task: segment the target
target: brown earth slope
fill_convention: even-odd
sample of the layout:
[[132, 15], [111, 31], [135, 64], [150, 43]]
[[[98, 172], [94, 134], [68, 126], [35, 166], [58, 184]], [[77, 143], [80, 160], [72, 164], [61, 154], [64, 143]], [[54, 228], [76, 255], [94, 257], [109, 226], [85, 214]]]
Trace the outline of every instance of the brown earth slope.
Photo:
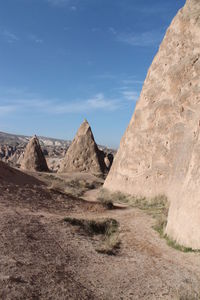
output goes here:
[[[1, 230], [0, 241], [0, 299], [52, 299], [56, 300], [73, 299], [152, 299], [198, 299], [200, 274], [200, 262], [198, 253], [181, 253], [167, 246], [165, 240], [161, 240], [158, 235], [151, 227], [153, 223], [152, 219], [136, 209], [123, 209], [107, 211], [99, 203], [92, 203], [51, 191], [31, 177], [28, 177], [25, 186], [21, 180], [26, 175], [14, 171], [10, 176], [11, 169], [0, 164], [0, 174], [7, 174], [7, 179], [10, 178], [10, 182], [1, 178], [0, 183], [0, 226]], [[97, 220], [107, 218], [116, 219], [120, 224], [119, 237], [121, 241], [120, 249], [116, 256], [111, 256], [99, 253], [95, 250], [99, 241], [100, 237], [87, 234], [78, 228], [64, 222], [64, 217], [72, 217]], [[20, 180], [15, 180], [16, 175]]]

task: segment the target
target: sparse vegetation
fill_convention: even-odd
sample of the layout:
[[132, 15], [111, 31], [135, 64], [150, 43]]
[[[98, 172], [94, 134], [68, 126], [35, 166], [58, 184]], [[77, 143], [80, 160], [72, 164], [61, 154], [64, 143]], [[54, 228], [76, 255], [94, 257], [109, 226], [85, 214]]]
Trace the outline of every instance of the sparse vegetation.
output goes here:
[[120, 246], [119, 234], [118, 232], [119, 224], [116, 220], [112, 219], [96, 220], [90, 220], [67, 217], [63, 220], [68, 223], [69, 223], [74, 226], [77, 226], [84, 230], [88, 235], [103, 235], [102, 243], [101, 244], [96, 250], [97, 252], [106, 254], [111, 255], [115, 255]]
[[[185, 247], [179, 244], [175, 241], [169, 238], [164, 232], [164, 229], [163, 231], [159, 231], [157, 230], [160, 234], [161, 237], [166, 239], [168, 245], [173, 248], [179, 251], [187, 253], [190, 252], [200, 253], [200, 250], [195, 250], [189, 247]], [[155, 226], [154, 228], [156, 229]]]
[[103, 188], [100, 192], [98, 199], [101, 202], [112, 202], [112, 204], [117, 203], [124, 204], [128, 206], [138, 208], [145, 211], [156, 219], [159, 219], [160, 224], [164, 224], [168, 214], [168, 203], [167, 198], [163, 195], [158, 196], [150, 199], [148, 199], [144, 197], [135, 197], [127, 195], [124, 194], [119, 192], [111, 193], [108, 191], [104, 189]]
[[79, 179], [66, 180], [57, 176], [53, 175], [46, 175], [46, 179], [48, 186], [49, 184], [49, 189], [55, 191], [76, 197], [81, 197], [86, 191], [94, 189], [98, 187], [99, 187], [100, 184], [97, 182], [88, 182], [87, 180]]
[[101, 189], [98, 199], [101, 203], [112, 203], [113, 207], [115, 203], [121, 203], [131, 207], [135, 207], [144, 211], [155, 219], [155, 225], [152, 227], [159, 233], [160, 237], [164, 238], [169, 246], [177, 250], [184, 252], [199, 252], [198, 250], [194, 250], [190, 248], [180, 245], [168, 237], [165, 233], [165, 229], [167, 224], [167, 220], [169, 207], [167, 197], [163, 195], [158, 196], [150, 199], [143, 197], [135, 197], [124, 194], [120, 192], [111, 193], [105, 189]]
[[191, 286], [189, 287], [183, 287], [183, 288], [178, 290], [175, 297], [176, 300], [199, 300], [200, 298], [200, 292], [198, 291], [195, 292], [192, 288]]
[[101, 203], [102, 203], [104, 207], [110, 210], [111, 210], [115, 207], [114, 206], [112, 199], [108, 197], [108, 198], [103, 196], [103, 195], [100, 194], [98, 198], [96, 199]]

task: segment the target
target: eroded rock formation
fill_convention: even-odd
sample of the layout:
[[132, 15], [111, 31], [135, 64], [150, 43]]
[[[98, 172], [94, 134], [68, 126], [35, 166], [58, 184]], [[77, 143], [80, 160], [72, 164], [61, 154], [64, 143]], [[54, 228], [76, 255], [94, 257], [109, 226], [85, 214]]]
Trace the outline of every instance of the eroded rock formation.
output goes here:
[[200, 0], [187, 0], [184, 8], [180, 10], [172, 22], [168, 30], [157, 54], [148, 72], [140, 98], [138, 102], [132, 119], [121, 142], [120, 147], [104, 186], [112, 191], [121, 190], [122, 192], [150, 197], [166, 193], [171, 203], [168, 220], [167, 231], [171, 238], [186, 246], [200, 249], [200, 131]]
[[63, 173], [66, 172], [88, 172], [93, 174], [98, 175], [104, 174], [106, 167], [104, 160], [105, 155], [103, 151], [99, 150], [94, 138], [91, 128], [87, 121], [85, 120], [80, 127], [62, 162], [59, 172]]
[[21, 169], [31, 171], [48, 172], [48, 167], [38, 139], [35, 135], [29, 142], [27, 145], [24, 153], [23, 156], [20, 161], [21, 165]]

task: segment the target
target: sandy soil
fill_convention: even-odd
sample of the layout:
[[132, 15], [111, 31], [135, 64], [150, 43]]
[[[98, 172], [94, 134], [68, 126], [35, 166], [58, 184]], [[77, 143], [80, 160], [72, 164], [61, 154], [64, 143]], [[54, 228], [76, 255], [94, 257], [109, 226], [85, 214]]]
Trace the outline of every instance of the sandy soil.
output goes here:
[[[1, 181], [0, 186], [0, 226], [1, 230], [0, 241], [0, 299], [112, 299], [194, 299], [199, 291], [200, 275], [200, 253], [182, 253], [167, 246], [165, 240], [159, 238], [158, 234], [152, 229], [153, 219], [137, 209], [116, 209], [108, 212], [100, 204], [85, 201], [47, 190], [45, 186], [39, 184], [34, 181], [24, 185], [18, 182], [18, 184]], [[116, 256], [97, 253], [95, 249], [99, 238], [89, 236], [76, 228], [64, 222], [63, 218], [68, 216], [95, 219], [110, 217], [120, 221], [120, 232], [121, 248]]]

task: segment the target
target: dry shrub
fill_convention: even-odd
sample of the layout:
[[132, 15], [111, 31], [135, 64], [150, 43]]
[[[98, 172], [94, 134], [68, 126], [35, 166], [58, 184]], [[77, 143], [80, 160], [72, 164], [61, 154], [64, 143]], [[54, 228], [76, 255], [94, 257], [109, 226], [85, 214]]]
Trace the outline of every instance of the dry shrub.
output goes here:
[[69, 223], [74, 226], [77, 226], [83, 230], [87, 234], [91, 236], [94, 235], [102, 235], [103, 237], [101, 244], [96, 250], [97, 252], [102, 253], [109, 255], [116, 255], [120, 247], [119, 233], [118, 228], [119, 230], [119, 224], [116, 220], [112, 219], [94, 220], [80, 219], [68, 217], [63, 220], [68, 223]]

